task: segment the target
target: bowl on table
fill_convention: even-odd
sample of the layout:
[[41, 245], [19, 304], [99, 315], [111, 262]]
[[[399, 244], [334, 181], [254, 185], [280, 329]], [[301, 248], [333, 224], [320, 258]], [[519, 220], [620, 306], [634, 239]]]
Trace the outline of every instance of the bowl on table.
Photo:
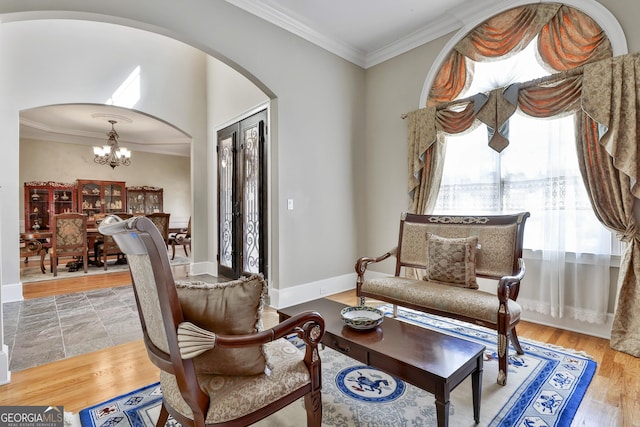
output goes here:
[[373, 307], [363, 306], [354, 306], [352, 307], [347, 307], [341, 310], [340, 315], [341, 318], [346, 325], [354, 329], [361, 330], [366, 330], [374, 328], [381, 324], [384, 318], [383, 312]]

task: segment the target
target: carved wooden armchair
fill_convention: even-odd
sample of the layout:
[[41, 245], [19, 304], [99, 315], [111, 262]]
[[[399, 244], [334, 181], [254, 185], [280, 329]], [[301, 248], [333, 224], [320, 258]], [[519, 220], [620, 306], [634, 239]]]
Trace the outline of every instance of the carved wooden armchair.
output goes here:
[[[183, 426], [246, 426], [266, 417], [303, 397], [309, 426], [320, 426], [322, 414], [321, 393], [321, 366], [317, 347], [324, 334], [324, 319], [316, 312], [301, 313], [267, 330], [261, 331], [261, 316], [267, 284], [261, 275], [218, 284], [175, 282], [164, 241], [156, 226], [147, 217], [134, 217], [124, 222], [112, 215], [100, 224], [100, 232], [113, 238], [127, 257], [148, 355], [151, 361], [159, 368], [163, 402], [157, 426], [164, 426], [169, 414]], [[299, 349], [284, 338], [293, 333], [305, 342], [304, 350]]]
[[183, 229], [169, 237], [169, 241], [171, 245], [172, 249], [172, 260], [175, 259], [175, 251], [177, 245], [182, 245], [186, 256], [188, 257], [191, 249], [191, 218], [189, 218], [188, 224], [187, 228]]
[[20, 256], [24, 258], [24, 264], [28, 263], [29, 257], [34, 256], [38, 256], [40, 259], [40, 268], [43, 274], [47, 273], [46, 272], [45, 263], [45, 258], [48, 252], [49, 244], [42, 241], [38, 239], [30, 238], [20, 239]]

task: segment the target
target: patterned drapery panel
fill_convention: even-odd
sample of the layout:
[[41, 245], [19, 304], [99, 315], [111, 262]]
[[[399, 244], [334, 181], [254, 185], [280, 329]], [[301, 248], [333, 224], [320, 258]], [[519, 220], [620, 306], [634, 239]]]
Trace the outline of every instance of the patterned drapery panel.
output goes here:
[[439, 71], [432, 85], [427, 103], [427, 107], [456, 99], [469, 85], [472, 78], [472, 63], [467, 58], [479, 62], [487, 59], [516, 54], [526, 47], [538, 35], [538, 50], [544, 66], [552, 72], [568, 70], [584, 64], [612, 57], [612, 48], [609, 40], [603, 30], [588, 16], [576, 9], [557, 3], [543, 3], [527, 5], [509, 10], [486, 21], [473, 30], [457, 44]]
[[426, 106], [430, 106], [449, 101], [456, 98], [468, 88], [471, 78], [473, 63], [467, 63], [465, 56], [453, 49], [440, 68], [432, 86]]
[[410, 208], [413, 213], [420, 206], [428, 205], [431, 211], [435, 205], [437, 194], [442, 176], [442, 170], [444, 163], [444, 145], [441, 134], [439, 137], [436, 133], [434, 108], [427, 108], [413, 113], [408, 116], [410, 130], [409, 135], [410, 142], [409, 146], [414, 152], [409, 157], [408, 169], [414, 172], [409, 183], [409, 190], [413, 204]]
[[590, 17], [575, 9], [563, 5], [540, 32], [538, 40], [538, 51], [544, 64], [548, 66], [550, 71], [562, 71], [574, 68], [580, 65], [612, 57], [612, 49], [610, 41], [604, 32]]
[[[582, 115], [584, 132], [578, 148], [580, 167], [597, 217], [603, 224], [617, 232], [618, 236], [628, 244], [621, 260], [618, 283], [619, 295], [611, 333], [611, 348], [640, 357], [640, 244], [634, 213], [634, 198], [640, 197], [638, 178], [639, 147], [637, 143], [640, 130], [640, 55], [625, 55], [606, 61], [602, 61], [585, 67], [583, 89], [583, 107], [587, 111]], [[599, 139], [596, 121], [608, 129]]]
[[536, 36], [547, 23], [551, 20], [561, 7], [560, 4], [533, 4], [515, 8], [504, 12], [486, 21], [477, 27], [456, 45], [455, 49], [467, 57], [478, 62], [489, 58], [493, 58], [516, 53], [524, 49]]

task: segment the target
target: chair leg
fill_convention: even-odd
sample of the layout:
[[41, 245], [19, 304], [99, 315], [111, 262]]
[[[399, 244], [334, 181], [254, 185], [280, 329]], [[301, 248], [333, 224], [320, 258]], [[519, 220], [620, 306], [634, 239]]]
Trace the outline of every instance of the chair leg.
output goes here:
[[317, 392], [313, 392], [309, 393], [304, 396], [304, 405], [306, 410], [307, 416], [307, 427], [321, 427], [322, 421], [322, 405], [321, 394], [319, 390]]
[[172, 255], [171, 260], [174, 260], [175, 256], [175, 243], [173, 240], [171, 245], [172, 249]]
[[522, 348], [517, 335], [515, 326], [513, 327], [510, 332], [510, 339], [512, 344], [516, 350], [517, 354], [521, 355], [525, 354], [525, 353]]
[[510, 333], [499, 330], [497, 332], [497, 349], [499, 369], [498, 372], [497, 383], [502, 386], [506, 385], [507, 381], [508, 369], [509, 343], [508, 339]]
[[161, 407], [159, 416], [158, 420], [156, 424], [156, 427], [164, 427], [168, 419], [169, 415], [163, 400]]
[[45, 257], [47, 253], [47, 252], [45, 249], [41, 249], [40, 254], [40, 265], [42, 273], [44, 274], [46, 273], [45, 262]]

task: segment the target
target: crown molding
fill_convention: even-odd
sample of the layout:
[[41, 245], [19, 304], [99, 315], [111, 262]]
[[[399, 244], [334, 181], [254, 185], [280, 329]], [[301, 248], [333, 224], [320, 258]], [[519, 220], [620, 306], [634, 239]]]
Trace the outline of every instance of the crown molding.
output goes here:
[[229, 3], [294, 34], [365, 69], [369, 68], [461, 28], [471, 21], [479, 14], [485, 14], [489, 11], [498, 10], [508, 4], [511, 0], [477, 0], [470, 4], [464, 4], [431, 22], [425, 24], [423, 28], [385, 46], [370, 52], [366, 52], [334, 38], [329, 37], [315, 30], [302, 22], [294, 16], [288, 14], [272, 5], [262, 1], [258, 2], [251, 0], [225, 0]]
[[369, 53], [366, 56], [364, 69], [369, 68], [404, 53], [456, 30], [462, 27], [464, 23], [454, 16], [447, 16], [440, 20], [435, 24], [430, 24], [426, 27], [416, 31], [401, 39]]
[[340, 41], [329, 37], [311, 28], [300, 21], [265, 3], [248, 0], [225, 0], [229, 3], [294, 34], [361, 67], [365, 67], [366, 57], [363, 51]]
[[434, 21], [425, 24], [423, 28], [409, 34], [401, 39], [381, 48], [367, 54], [365, 68], [369, 68], [380, 63], [453, 32], [458, 30], [463, 27], [476, 20], [476, 16], [504, 8], [504, 4], [508, 3], [508, 0], [480, 0], [460, 7], [451, 9], [445, 14], [439, 17]]
[[[106, 138], [104, 133], [100, 132], [91, 132], [59, 127], [55, 127], [39, 122], [23, 118], [20, 118], [21, 130], [20, 139], [68, 143], [87, 146], [102, 145], [106, 144]], [[168, 138], [148, 140], [146, 139], [137, 140], [119, 139], [119, 144], [125, 146], [133, 151], [138, 151], [169, 155], [186, 156], [190, 156], [191, 140], [186, 137], [184, 138]]]

